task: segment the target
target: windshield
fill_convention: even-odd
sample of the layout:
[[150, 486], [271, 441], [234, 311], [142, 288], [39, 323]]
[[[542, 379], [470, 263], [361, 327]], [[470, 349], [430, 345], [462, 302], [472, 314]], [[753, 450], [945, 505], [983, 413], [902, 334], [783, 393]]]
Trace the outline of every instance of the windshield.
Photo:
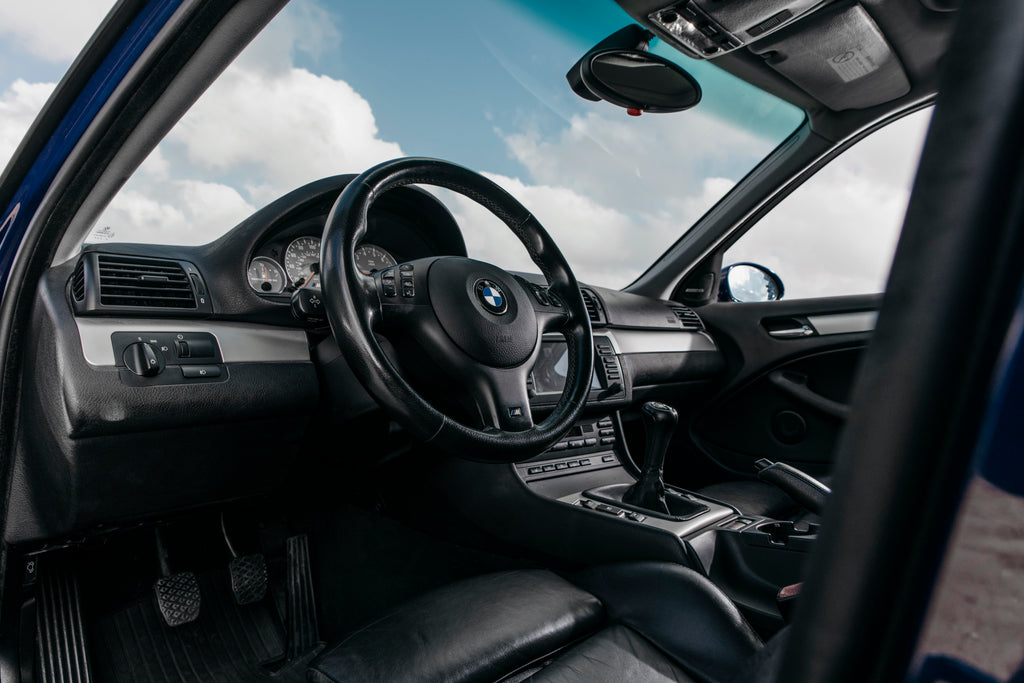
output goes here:
[[[584, 101], [569, 90], [564, 74], [583, 53], [606, 36], [632, 22], [614, 3], [466, 1], [437, 3], [393, 2], [384, 13], [378, 3], [328, 3], [294, 0], [211, 87], [128, 182], [97, 223], [87, 240], [199, 245], [217, 238], [251, 213], [289, 191], [321, 177], [364, 170], [383, 160], [409, 155], [445, 158], [483, 173], [507, 189], [541, 220], [583, 281], [618, 289], [636, 278], [697, 219], [801, 123], [804, 113], [707, 63], [693, 61], [655, 40], [651, 49], [680, 63], [696, 77], [705, 92], [701, 105], [685, 113], [632, 116], [608, 103]], [[438, 191], [459, 222], [471, 256], [511, 269], [535, 270], [513, 234], [469, 200]]]

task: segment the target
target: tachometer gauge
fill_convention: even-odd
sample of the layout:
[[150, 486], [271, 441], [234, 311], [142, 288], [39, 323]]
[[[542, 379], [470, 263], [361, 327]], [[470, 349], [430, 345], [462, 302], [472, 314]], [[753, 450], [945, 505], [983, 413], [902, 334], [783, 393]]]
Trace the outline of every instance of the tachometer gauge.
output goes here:
[[288, 246], [285, 253], [284, 264], [288, 277], [292, 284], [297, 287], [320, 288], [320, 282], [319, 269], [321, 238], [312, 236], [295, 238]]
[[249, 285], [257, 292], [267, 294], [278, 294], [284, 291], [287, 283], [285, 271], [278, 263], [268, 257], [256, 257], [250, 262], [247, 273]]
[[356, 265], [364, 275], [369, 275], [376, 271], [397, 265], [396, 259], [392, 255], [382, 248], [372, 244], [364, 243], [355, 250], [354, 257]]

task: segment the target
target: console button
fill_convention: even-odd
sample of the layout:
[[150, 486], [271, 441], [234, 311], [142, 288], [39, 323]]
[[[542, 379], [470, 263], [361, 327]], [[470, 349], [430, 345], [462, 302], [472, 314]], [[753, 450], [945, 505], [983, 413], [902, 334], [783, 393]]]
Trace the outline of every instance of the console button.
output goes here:
[[630, 512], [625, 516], [630, 520], [638, 522], [643, 522], [646, 518], [645, 516], [635, 512]]
[[538, 466], [539, 467], [532, 467], [528, 469], [527, 473], [532, 475], [533, 474], [537, 474], [541, 472], [542, 472], [542, 468]]
[[615, 437], [604, 437], [599, 441], [603, 445], [611, 445], [616, 443]]
[[544, 465], [542, 469], [544, 473], [545, 472], [548, 472], [556, 470], [554, 465]]
[[611, 428], [602, 428], [599, 433], [601, 437], [614, 436], [615, 434], [615, 430]]
[[555, 465], [555, 469], [558, 470], [563, 470], [568, 468], [568, 467], [567, 463], [562, 462], [560, 463], [556, 463]]
[[584, 459], [580, 459], [580, 465], [583, 466], [587, 466], [591, 465], [591, 460], [588, 458]]
[[568, 461], [567, 464], [569, 468], [575, 468], [580, 466], [580, 465], [579, 461]]
[[581, 439], [574, 440], [568, 441], [569, 447], [574, 448], [579, 448], [585, 446], [585, 441]]
[[584, 440], [584, 445], [587, 446], [592, 446], [597, 445], [598, 441], [597, 438], [588, 438]]
[[594, 509], [601, 512], [612, 515], [617, 516], [621, 515], [624, 512], [621, 510], [606, 504], [597, 504]]
[[553, 445], [550, 450], [555, 451], [563, 450], [567, 448], [569, 444], [566, 442], [558, 442]]
[[608, 463], [609, 462], [613, 462], [616, 460], [615, 456], [611, 455], [606, 455], [602, 457], [602, 462]]

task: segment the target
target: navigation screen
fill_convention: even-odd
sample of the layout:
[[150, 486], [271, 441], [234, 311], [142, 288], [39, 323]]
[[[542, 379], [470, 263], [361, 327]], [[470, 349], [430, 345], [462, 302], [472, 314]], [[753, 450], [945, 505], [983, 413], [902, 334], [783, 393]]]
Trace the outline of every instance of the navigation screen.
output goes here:
[[[561, 393], [564, 387], [568, 366], [568, 345], [564, 342], [542, 342], [539, 356], [533, 371], [536, 394]], [[592, 380], [591, 389], [602, 389], [595, 372]]]

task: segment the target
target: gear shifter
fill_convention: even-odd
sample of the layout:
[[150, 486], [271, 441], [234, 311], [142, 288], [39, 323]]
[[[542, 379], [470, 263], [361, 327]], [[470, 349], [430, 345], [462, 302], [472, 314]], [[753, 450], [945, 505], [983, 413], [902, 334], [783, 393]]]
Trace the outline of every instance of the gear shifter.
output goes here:
[[669, 514], [669, 510], [665, 497], [665, 487], [663, 479], [663, 466], [668, 446], [678, 421], [678, 416], [675, 409], [665, 404], [651, 401], [642, 405], [641, 414], [645, 425], [646, 443], [643, 468], [640, 479], [626, 490], [622, 496], [622, 502], [637, 507], [663, 514]]

